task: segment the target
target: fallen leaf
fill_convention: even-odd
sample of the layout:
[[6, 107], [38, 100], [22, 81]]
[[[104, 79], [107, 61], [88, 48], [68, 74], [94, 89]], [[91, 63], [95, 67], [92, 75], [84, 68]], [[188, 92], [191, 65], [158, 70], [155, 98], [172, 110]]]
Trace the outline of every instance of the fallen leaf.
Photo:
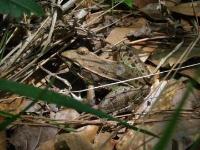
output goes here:
[[[114, 45], [121, 41], [125, 39], [128, 34], [134, 34], [132, 35], [138, 34], [136, 35], [141, 34], [145, 34], [145, 31], [146, 33], [148, 29], [147, 25], [147, 21], [145, 19], [141, 18], [137, 20], [135, 20], [134, 24], [130, 25], [132, 26], [126, 27], [117, 27], [112, 30], [108, 36], [107, 35], [106, 42], [107, 42], [113, 45]], [[141, 32], [143, 33], [140, 33]]]
[[[162, 59], [166, 57], [171, 52], [173, 48], [167, 47], [169, 48], [162, 47], [158, 47], [151, 56], [150, 59], [154, 64], [158, 65], [161, 60]], [[162, 65], [162, 67], [165, 67], [169, 65], [171, 66], [175, 64], [180, 57], [185, 51], [188, 45], [187, 43], [184, 43], [182, 47], [180, 47], [180, 49], [171, 55]], [[199, 44], [197, 44], [187, 56], [188, 57], [186, 57], [181, 61], [182, 63], [192, 58], [196, 57], [200, 57]]]
[[79, 136], [86, 137], [84, 138], [92, 143], [94, 140], [98, 130], [99, 130], [99, 127], [95, 125], [89, 125], [82, 127], [78, 129], [77, 130], [76, 134], [81, 135]]
[[67, 149], [74, 150], [86, 150], [93, 149], [93, 144], [92, 144], [94, 140], [96, 135], [99, 128], [98, 126], [93, 125], [90, 125], [82, 127], [76, 130], [78, 131], [74, 133], [66, 133], [58, 135], [50, 140], [45, 142], [40, 145], [39, 150], [46, 150], [44, 149], [53, 150]]
[[115, 143], [111, 137], [112, 136], [111, 133], [105, 132], [104, 133], [100, 132], [95, 138], [94, 145], [95, 149], [111, 150], [113, 150]]
[[200, 84], [200, 78], [197, 73], [198, 71], [199, 69], [200, 71], [200, 67], [198, 65], [197, 67], [193, 67], [184, 69], [179, 71], [179, 73], [180, 73], [185, 76], [187, 76], [193, 79]]
[[[185, 119], [184, 117], [178, 122], [177, 127], [174, 132], [173, 136], [170, 141], [166, 149], [172, 149], [170, 148], [174, 146], [174, 140], [180, 150], [181, 149], [186, 149], [196, 140], [199, 135], [199, 129], [200, 123], [199, 119]], [[120, 138], [116, 146], [116, 150], [124, 150], [128, 149], [135, 150], [135, 149], [139, 150], [143, 150], [145, 146], [145, 150], [152, 150], [155, 145], [159, 140], [159, 138], [157, 138], [147, 135], [143, 134], [143, 133], [131, 130], [128, 130], [124, 135], [122, 138]], [[159, 116], [162, 118], [165, 118], [163, 114], [159, 114], [158, 116], [156, 115], [149, 116], [141, 119], [144, 121], [148, 121], [148, 117], [149, 118], [153, 119], [148, 123], [142, 122], [140, 126], [139, 124], [137, 127], [145, 129], [152, 132], [157, 135], [161, 136], [163, 131], [165, 128], [168, 121], [160, 120], [158, 120]]]
[[157, 0], [134, 0], [134, 5], [139, 8], [141, 8], [151, 3], [155, 3], [159, 1]]
[[104, 13], [101, 11], [99, 11], [88, 15], [86, 19], [85, 24], [95, 25], [96, 24], [100, 23], [100, 22], [103, 18], [104, 17], [100, 14]]
[[20, 126], [16, 128], [13, 132], [14, 132], [10, 138], [9, 140], [11, 144], [13, 144], [15, 146], [16, 150], [24, 150], [36, 148], [39, 144], [44, 142], [52, 138], [56, 135], [58, 131], [57, 128], [49, 127], [32, 126], [28, 126], [24, 125], [25, 126]]
[[195, 2], [183, 3], [170, 7], [168, 7], [170, 11], [178, 13], [183, 15], [194, 16], [195, 16], [195, 15], [199, 17], [200, 15], [200, 2], [198, 1]]
[[57, 122], [62, 122], [71, 121], [79, 117], [81, 115], [74, 109], [66, 109], [56, 112], [54, 119], [59, 120], [61, 120]]
[[49, 140], [43, 143], [41, 143], [38, 149], [39, 150], [55, 150], [54, 143], [55, 145], [55, 139], [50, 139], [52, 140]]
[[[176, 109], [176, 108], [183, 98], [184, 95], [187, 89], [186, 85], [184, 84], [182, 83], [184, 82], [173, 80], [169, 80], [167, 85], [162, 94], [161, 94], [159, 99], [158, 99], [156, 104], [152, 107], [152, 111], [170, 110], [172, 110]], [[200, 91], [195, 89], [194, 90], [194, 91], [190, 93], [185, 104], [182, 109], [188, 110], [192, 110], [194, 107], [195, 105], [196, 107], [200, 106], [200, 103], [198, 103], [198, 97], [200, 97]]]
[[31, 101], [26, 99], [27, 98], [24, 98], [20, 96], [18, 96], [14, 94], [6, 96], [5, 96], [1, 102], [0, 105], [0, 109], [1, 111], [5, 111], [11, 113], [16, 114], [20, 112], [27, 106], [31, 103]]
[[0, 145], [0, 150], [6, 150], [7, 149], [6, 146], [7, 141], [6, 136], [6, 135], [5, 131], [1, 131], [0, 134], [0, 143], [1, 147]]
[[[173, 112], [183, 98], [184, 94], [186, 90], [186, 85], [180, 81], [170, 80], [163, 93], [160, 97], [155, 105], [154, 104], [150, 113], [142, 118], [140, 118], [133, 122], [139, 125], [137, 127], [153, 132], [155, 134], [160, 136], [165, 128]], [[173, 135], [172, 139], [166, 148], [169, 149], [174, 145], [174, 140], [179, 145], [184, 146], [180, 149], [186, 149], [193, 142], [194, 142], [199, 135], [199, 132], [198, 132], [200, 124], [199, 119], [194, 119], [190, 116], [194, 113], [191, 111], [191, 115], [189, 112], [183, 113], [181, 114], [179, 123], [178, 123]], [[154, 138], [139, 132], [128, 130], [118, 141], [116, 148], [117, 150], [132, 149], [136, 149], [141, 150], [145, 147], [147, 150], [151, 150], [159, 140], [158, 138]], [[199, 108], [200, 105], [199, 100], [200, 93], [199, 90], [193, 90], [190, 94], [183, 108], [183, 110], [192, 110], [195, 108]], [[198, 117], [198, 114], [195, 116]], [[167, 113], [163, 113], [166, 111]], [[185, 139], [186, 141], [182, 140]]]
[[56, 137], [56, 138], [54, 146], [56, 150], [64, 149], [77, 150], [93, 150], [93, 147], [91, 143], [86, 139], [84, 139], [86, 138], [75, 133], [65, 133], [67, 134], [62, 134]]

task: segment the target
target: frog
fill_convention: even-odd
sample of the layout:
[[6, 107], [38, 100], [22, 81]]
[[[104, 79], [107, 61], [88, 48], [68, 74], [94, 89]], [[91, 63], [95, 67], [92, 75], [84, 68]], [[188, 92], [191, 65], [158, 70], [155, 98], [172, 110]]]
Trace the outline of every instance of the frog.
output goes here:
[[78, 49], [74, 50], [74, 49], [62, 52], [61, 55], [62, 56], [67, 59], [71, 61], [75, 64], [94, 74], [110, 80], [117, 81], [117, 77], [116, 73], [118, 69], [119, 64], [117, 64], [117, 62], [101, 58], [95, 54], [91, 52], [85, 47], [79, 47]]
[[[116, 81], [124, 80], [141, 76], [148, 75], [149, 73], [148, 69], [146, 68], [144, 64], [140, 59], [138, 55], [134, 53], [132, 47], [126, 46], [118, 46], [117, 48], [113, 48], [117, 51], [116, 49], [121, 49], [117, 53], [116, 60], [110, 60], [102, 58], [90, 51], [85, 47], [79, 47], [78, 49], [65, 51], [61, 53], [61, 56], [71, 61], [82, 68], [94, 74], [102, 77], [109, 80]], [[128, 82], [127, 81], [128, 85], [123, 85], [111, 87], [112, 91], [100, 102], [98, 108], [103, 111], [109, 113], [122, 110], [122, 109], [130, 107], [130, 110], [133, 106], [133, 104], [138, 103], [148, 94], [149, 90], [149, 82], [142, 78], [141, 79]]]
[[130, 111], [133, 111], [135, 107], [141, 103], [144, 98], [150, 91], [149, 87], [147, 86], [145, 86], [139, 89], [136, 89], [129, 86], [114, 86], [113, 88], [112, 86], [112, 91], [105, 96], [105, 97], [98, 106], [98, 110], [99, 109], [107, 113], [119, 114], [122, 113]]

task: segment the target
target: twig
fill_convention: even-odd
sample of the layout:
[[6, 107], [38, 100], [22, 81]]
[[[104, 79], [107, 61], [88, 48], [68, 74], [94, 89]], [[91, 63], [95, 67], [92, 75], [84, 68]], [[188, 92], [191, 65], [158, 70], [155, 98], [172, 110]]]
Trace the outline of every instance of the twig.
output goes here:
[[69, 9], [74, 6], [77, 0], [70, 0], [68, 1], [60, 7], [62, 8], [63, 12], [67, 11]]
[[111, 8], [101, 14], [97, 17], [91, 20], [91, 21], [86, 24], [82, 25], [82, 28], [84, 28], [88, 27], [94, 22], [101, 17], [112, 10], [114, 8], [120, 4], [123, 3], [124, 0], [122, 0], [119, 2]]
[[72, 87], [70, 83], [68, 83], [70, 82], [65, 79], [58, 76], [57, 74], [53, 73], [46, 69], [41, 65], [39, 65], [40, 68], [51, 76], [52, 76], [63, 82], [63, 83], [69, 87], [69, 90], [73, 88]]
[[[26, 48], [32, 41], [43, 27], [48, 21], [49, 20], [49, 16], [43, 23], [39, 29], [31, 36], [27, 38], [25, 42], [22, 46], [21, 49], [18, 50], [12, 57], [7, 60], [5, 65], [1, 67], [1, 71], [5, 71], [3, 70], [10, 68], [24, 51]], [[1, 65], [2, 65], [2, 61], [0, 64]], [[18, 44], [21, 45], [21, 44], [22, 43]], [[17, 47], [19, 47], [18, 45]], [[15, 51], [15, 48], [14, 49]]]
[[152, 72], [155, 73], [156, 73], [163, 64], [176, 52], [177, 52], [182, 45], [183, 45], [183, 41], [179, 43], [167, 56], [161, 59], [161, 60], [154, 71]]

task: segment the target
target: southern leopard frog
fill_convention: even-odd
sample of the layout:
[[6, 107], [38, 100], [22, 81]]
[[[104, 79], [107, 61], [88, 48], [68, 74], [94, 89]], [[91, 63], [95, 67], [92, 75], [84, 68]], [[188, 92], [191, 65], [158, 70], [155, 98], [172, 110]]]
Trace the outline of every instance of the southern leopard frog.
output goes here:
[[[149, 74], [149, 72], [142, 62], [140, 60], [138, 56], [136, 55], [131, 47], [123, 46], [119, 47], [117, 47], [121, 50], [117, 56], [117, 61], [112, 61], [105, 59], [103, 59], [88, 50], [88, 49], [84, 48], [80, 48], [76, 50], [69, 50], [62, 53], [61, 55], [77, 64], [86, 70], [91, 72], [92, 73], [110, 80], [118, 81], [120, 80], [124, 80], [137, 77], [142, 76]], [[141, 101], [148, 93], [149, 91], [149, 87], [147, 82], [143, 79], [138, 79], [140, 80], [134, 80], [127, 83], [132, 86], [122, 86], [115, 88], [114, 88], [113, 92], [112, 92], [106, 96], [104, 100], [99, 104], [99, 108], [107, 112], [111, 112], [120, 110], [131, 105], [137, 101], [137, 103]]]

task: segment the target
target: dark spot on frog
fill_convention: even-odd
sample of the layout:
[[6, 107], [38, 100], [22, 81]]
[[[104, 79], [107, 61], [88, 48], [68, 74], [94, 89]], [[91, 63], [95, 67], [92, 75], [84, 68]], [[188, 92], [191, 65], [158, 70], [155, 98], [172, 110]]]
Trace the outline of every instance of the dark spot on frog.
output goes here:
[[128, 62], [131, 62], [132, 58], [131, 60], [131, 56], [127, 58]]
[[147, 71], [144, 70], [142, 69], [139, 71], [143, 74]]
[[129, 53], [129, 57], [133, 57], [133, 53]]
[[147, 106], [150, 106], [151, 104], [151, 102], [149, 101], [147, 101]]

